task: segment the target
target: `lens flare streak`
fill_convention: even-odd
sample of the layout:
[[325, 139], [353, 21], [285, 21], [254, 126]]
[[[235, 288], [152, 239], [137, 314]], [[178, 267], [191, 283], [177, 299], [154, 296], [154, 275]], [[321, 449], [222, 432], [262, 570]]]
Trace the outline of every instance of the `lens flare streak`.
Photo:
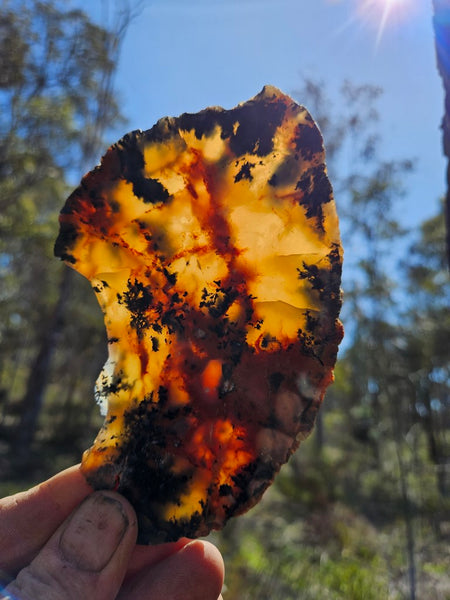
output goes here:
[[353, 14], [350, 19], [340, 30], [341, 33], [357, 22], [364, 28], [370, 28], [375, 31], [375, 49], [378, 49], [387, 30], [396, 27], [410, 20], [417, 15], [419, 4], [413, 0], [353, 0]]
[[376, 38], [375, 47], [378, 48], [383, 36], [384, 31], [389, 18], [395, 5], [399, 5], [400, 3], [399, 1], [391, 0], [384, 0], [384, 4], [381, 16], [380, 24], [379, 25]]

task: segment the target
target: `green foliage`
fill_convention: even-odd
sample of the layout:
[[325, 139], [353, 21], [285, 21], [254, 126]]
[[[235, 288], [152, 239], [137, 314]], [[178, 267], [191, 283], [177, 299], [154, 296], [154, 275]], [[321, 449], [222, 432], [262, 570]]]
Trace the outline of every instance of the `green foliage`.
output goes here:
[[[276, 597], [302, 600], [343, 599], [368, 600], [409, 598], [403, 500], [399, 483], [398, 464], [394, 442], [386, 436], [380, 464], [367, 451], [367, 443], [354, 438], [338, 408], [326, 405], [324, 425], [326, 444], [319, 458], [315, 434], [285, 466], [260, 504], [238, 520], [230, 522], [224, 532], [212, 538], [224, 552], [227, 569], [225, 600], [258, 598], [264, 600]], [[436, 532], [435, 526], [450, 509], [450, 502], [440, 496], [433, 473], [430, 469], [426, 449], [420, 442], [409, 437], [409, 445], [417, 444], [418, 456], [412, 457], [411, 448], [404, 448], [404, 460], [409, 462], [409, 496], [413, 510], [416, 548], [416, 597], [446, 599], [450, 588], [449, 572], [450, 561], [445, 548], [448, 540]], [[436, 586], [443, 591], [435, 593]]]
[[53, 467], [55, 454], [69, 452], [65, 462], [72, 463], [91, 439], [98, 420], [93, 417], [92, 387], [105, 355], [104, 335], [100, 312], [86, 282], [72, 274], [53, 257], [53, 246], [58, 226], [58, 213], [71, 187], [67, 181], [79, 177], [104, 149], [103, 137], [106, 128], [117, 125], [120, 115], [111, 84], [111, 77], [116, 64], [122, 32], [109, 31], [91, 22], [81, 10], [67, 10], [65, 2], [8, 0], [0, 8], [0, 310], [2, 317], [0, 327], [0, 449], [14, 449], [9, 459], [0, 462], [0, 472], [17, 471], [14, 459], [21, 455], [30, 468], [32, 455], [37, 465], [47, 463]]

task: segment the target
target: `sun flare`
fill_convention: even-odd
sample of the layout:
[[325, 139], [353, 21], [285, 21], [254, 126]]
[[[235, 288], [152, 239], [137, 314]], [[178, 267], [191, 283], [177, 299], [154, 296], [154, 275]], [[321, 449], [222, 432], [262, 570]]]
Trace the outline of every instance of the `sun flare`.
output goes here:
[[387, 29], [397, 27], [405, 22], [413, 16], [419, 3], [415, 0], [356, 0], [356, 13], [359, 21], [375, 29], [376, 33], [376, 47], [378, 47]]

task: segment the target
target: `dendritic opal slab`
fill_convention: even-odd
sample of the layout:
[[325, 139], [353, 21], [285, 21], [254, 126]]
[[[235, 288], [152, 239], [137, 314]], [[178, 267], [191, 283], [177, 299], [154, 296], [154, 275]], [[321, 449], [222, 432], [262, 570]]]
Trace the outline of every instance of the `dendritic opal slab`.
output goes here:
[[130, 500], [138, 513], [140, 543], [154, 543], [204, 535], [256, 504], [278, 471], [310, 431], [333, 371], [342, 330], [338, 317], [341, 304], [340, 284], [342, 255], [335, 204], [326, 171], [322, 136], [307, 110], [275, 88], [267, 86], [256, 97], [230, 110], [215, 107], [176, 118], [162, 118], [151, 130], [130, 132], [107, 151], [100, 164], [85, 176], [62, 209], [55, 254], [89, 279], [104, 313], [110, 355], [96, 383], [96, 395], [106, 419], [92, 447], [83, 455], [82, 470], [92, 487], [116, 489]]

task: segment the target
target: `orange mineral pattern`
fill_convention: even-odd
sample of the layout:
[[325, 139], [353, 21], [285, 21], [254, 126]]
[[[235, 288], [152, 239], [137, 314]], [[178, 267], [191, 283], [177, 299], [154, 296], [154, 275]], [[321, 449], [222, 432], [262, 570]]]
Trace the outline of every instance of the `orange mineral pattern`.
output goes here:
[[230, 110], [215, 107], [176, 118], [162, 118], [151, 130], [130, 132], [107, 151], [99, 166], [86, 175], [63, 207], [55, 253], [90, 281], [104, 314], [110, 353], [96, 384], [96, 396], [106, 419], [92, 447], [83, 456], [82, 469], [91, 486], [116, 489], [129, 499], [138, 513], [141, 543], [154, 543], [204, 535], [257, 503], [277, 472], [311, 430], [326, 389], [331, 381], [342, 330], [338, 317], [341, 304], [340, 283], [342, 255], [335, 204], [326, 171], [322, 136], [307, 110], [273, 87], [267, 86], [256, 97]]

